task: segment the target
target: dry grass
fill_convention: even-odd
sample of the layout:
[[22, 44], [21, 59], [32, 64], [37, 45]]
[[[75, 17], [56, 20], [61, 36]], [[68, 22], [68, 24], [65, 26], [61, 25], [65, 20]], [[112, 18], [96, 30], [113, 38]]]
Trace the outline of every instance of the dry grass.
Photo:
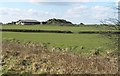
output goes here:
[[107, 54], [103, 56], [102, 55], [98, 55], [92, 54], [89, 56], [79, 55], [65, 50], [55, 49], [48, 49], [46, 45], [44, 44], [40, 44], [29, 42], [26, 43], [18, 41], [19, 40], [4, 40], [2, 46], [2, 53], [3, 57], [2, 59], [3, 73], [17, 73], [22, 74], [26, 73], [35, 74], [114, 74], [118, 72], [117, 57], [118, 56], [112, 53]]

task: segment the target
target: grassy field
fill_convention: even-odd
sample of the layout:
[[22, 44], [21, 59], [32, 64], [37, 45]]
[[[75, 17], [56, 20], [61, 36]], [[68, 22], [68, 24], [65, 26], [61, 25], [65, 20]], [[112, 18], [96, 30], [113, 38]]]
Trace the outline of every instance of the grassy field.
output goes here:
[[[116, 51], [115, 41], [112, 39], [108, 38], [108, 36], [100, 34], [82, 34], [74, 33], [70, 34], [60, 33], [48, 33], [22, 32], [8, 32], [4, 31], [6, 32], [2, 32], [2, 53], [3, 57], [2, 62], [3, 67], [2, 70], [3, 74], [9, 75], [14, 73], [18, 75], [19, 73], [23, 76], [27, 76], [27, 74], [76, 74], [112, 74], [117, 72], [118, 70], [117, 58]], [[47, 26], [49, 25], [44, 26], [40, 26], [36, 25], [34, 26], [6, 25], [7, 26], [2, 26], [2, 29], [18, 29], [43, 30], [62, 30], [75, 32], [86, 31], [97, 31], [101, 30], [106, 31], [105, 29], [107, 29], [105, 27], [101, 27], [97, 28], [96, 26], [84, 26], [79, 27], [69, 26]]]
[[12, 39], [14, 38], [18, 40], [25, 41], [39, 42], [42, 43], [51, 43], [48, 45], [62, 48], [71, 48], [71, 50], [78, 51], [83, 51], [84, 49], [84, 52], [90, 52], [92, 50], [99, 49], [103, 51], [104, 49], [104, 51], [107, 50], [114, 49], [114, 47], [113, 49], [114, 45], [109, 45], [113, 43], [113, 41], [103, 36], [103, 38], [101, 35], [97, 34], [64, 34], [48, 33], [20, 33], [16, 32], [18, 33], [14, 32], [3, 32], [2, 34], [2, 38], [5, 39]]
[[[98, 49], [103, 51], [107, 50], [111, 51], [109, 50], [114, 50], [115, 48], [114, 41], [106, 37], [99, 34], [65, 34], [49, 33], [30, 33], [14, 32], [3, 32], [2, 35], [2, 39], [14, 39], [14, 38], [18, 40], [25, 41], [30, 41], [35, 42], [46, 43], [46, 44], [50, 43], [49, 46], [64, 48], [70, 48], [71, 50], [78, 51], [82, 51], [82, 53], [84, 49], [84, 52], [90, 52], [92, 50]], [[2, 29], [21, 29], [38, 30], [60, 30], [76, 32], [85, 31], [105, 31], [110, 28], [107, 27], [109, 26], [81, 26], [77, 27], [73, 26], [65, 26], [49, 25], [23, 25], [25, 26], [21, 25], [4, 25], [3, 24]], [[114, 31], [116, 31], [115, 29]]]
[[[87, 31], [104, 31], [111, 30], [106, 26], [86, 26], [88, 25], [84, 26], [78, 26], [80, 27], [75, 26], [77, 27], [73, 26], [64, 26], [50, 25], [23, 25], [25, 26], [21, 25], [4, 25], [3, 24], [2, 29], [23, 29], [36, 30], [59, 30], [70, 31], [74, 32]], [[112, 31], [115, 31], [113, 28]]]

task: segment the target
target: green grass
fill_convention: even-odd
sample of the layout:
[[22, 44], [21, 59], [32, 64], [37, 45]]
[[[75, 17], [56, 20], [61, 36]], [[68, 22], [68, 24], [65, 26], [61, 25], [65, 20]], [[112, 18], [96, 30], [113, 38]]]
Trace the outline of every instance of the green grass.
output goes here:
[[73, 26], [64, 26], [50, 25], [4, 25], [3, 24], [2, 29], [28, 29], [32, 30], [30, 29], [35, 30], [59, 30], [70, 31], [74, 32], [87, 31], [101, 31], [99, 30], [103, 31], [110, 30], [105, 28], [108, 26], [97, 26], [99, 27], [95, 26], [81, 26], [79, 27], [75, 26], [77, 27]]
[[[65, 34], [49, 33], [24, 33], [20, 32], [22, 33], [15, 32], [17, 33], [13, 32], [4, 32], [2, 33], [3, 37], [2, 35], [3, 40], [5, 37], [5, 39], [12, 38], [10, 39], [14, 38], [22, 41], [28, 41], [44, 43], [51, 43], [48, 45], [62, 48], [70, 48], [75, 51], [82, 51], [87, 52], [91, 50], [97, 49], [99, 48], [101, 50], [112, 50], [110, 49], [114, 50], [114, 46], [113, 41], [104, 36], [102, 36], [98, 34]], [[73, 26], [64, 26], [48, 25], [4, 25], [3, 24], [2, 29], [21, 29], [38, 30], [60, 30], [76, 32], [85, 31], [104, 31], [109, 30], [108, 26], [81, 26], [77, 27]], [[80, 48], [84, 47], [83, 48], [83, 49]], [[116, 31], [115, 29], [114, 31]]]
[[62, 48], [69, 47], [67, 48], [71, 48], [75, 51], [82, 51], [81, 48], [82, 46], [84, 49], [83, 48], [84, 52], [89, 52], [87, 51], [93, 50], [98, 48], [102, 50], [107, 50], [114, 49], [113, 46], [114, 45], [108, 45], [113, 43], [113, 41], [105, 37], [100, 36], [102, 35], [96, 34], [64, 34], [48, 33], [26, 33], [10, 32], [2, 32], [2, 38], [5, 39], [10, 39], [14, 38], [22, 41], [30, 41], [34, 42], [47, 43], [51, 43], [48, 45]]

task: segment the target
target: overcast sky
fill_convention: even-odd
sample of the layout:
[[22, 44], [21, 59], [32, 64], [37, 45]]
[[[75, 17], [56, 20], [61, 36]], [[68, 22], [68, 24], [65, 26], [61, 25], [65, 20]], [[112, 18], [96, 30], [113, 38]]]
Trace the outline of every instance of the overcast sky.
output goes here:
[[117, 16], [117, 11], [115, 10], [115, 6], [116, 8], [118, 3], [117, 0], [1, 0], [0, 5], [0, 22], [7, 23], [7, 22], [16, 21], [20, 19], [32, 19], [40, 21], [44, 21], [50, 19], [50, 18], [54, 18], [65, 19], [72, 22], [73, 23], [78, 24], [82, 22], [87, 24], [92, 23], [100, 23], [100, 19], [101, 20]]

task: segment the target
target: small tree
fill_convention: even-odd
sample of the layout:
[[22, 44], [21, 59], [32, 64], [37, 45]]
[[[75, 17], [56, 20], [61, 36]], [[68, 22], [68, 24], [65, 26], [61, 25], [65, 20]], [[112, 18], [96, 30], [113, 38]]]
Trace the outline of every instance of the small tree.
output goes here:
[[80, 23], [80, 25], [84, 25], [84, 23]]

